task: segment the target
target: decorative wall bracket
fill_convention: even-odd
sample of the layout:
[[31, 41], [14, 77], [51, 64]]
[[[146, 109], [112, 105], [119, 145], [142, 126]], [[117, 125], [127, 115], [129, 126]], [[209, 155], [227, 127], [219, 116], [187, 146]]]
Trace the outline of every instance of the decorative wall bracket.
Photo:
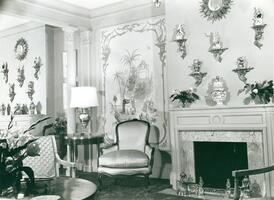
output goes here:
[[253, 26], [250, 28], [254, 29], [255, 33], [255, 38], [254, 45], [258, 47], [259, 48], [260, 48], [264, 45], [261, 42], [263, 38], [264, 28], [265, 28], [267, 24], [264, 24], [263, 20], [264, 16], [263, 11], [259, 8], [254, 8], [253, 22]]
[[15, 84], [13, 83], [14, 84], [9, 84], [9, 93], [10, 101], [12, 102], [13, 101], [16, 94], [14, 90]]
[[182, 24], [178, 25], [176, 25], [175, 32], [174, 31], [173, 41], [177, 43], [178, 47], [177, 51], [181, 53], [181, 58], [184, 59], [187, 54], [186, 47], [186, 43], [187, 39], [185, 37], [185, 33], [184, 28]]
[[34, 76], [38, 81], [39, 77], [38, 74], [42, 65], [43, 65], [41, 62], [41, 58], [39, 57], [35, 57], [34, 62], [34, 66], [33, 67], [35, 70]]
[[193, 60], [193, 64], [190, 67], [192, 71], [193, 72], [189, 75], [192, 76], [195, 80], [195, 86], [197, 87], [201, 84], [203, 79], [207, 74], [206, 72], [202, 72], [200, 71], [202, 62], [198, 59], [194, 59], [196, 60]]
[[34, 86], [34, 82], [33, 81], [29, 81], [28, 84], [28, 89], [26, 93], [27, 93], [30, 100], [32, 101], [33, 99], [33, 94], [35, 93]]
[[20, 66], [17, 70], [18, 74], [17, 80], [19, 84], [20, 87], [22, 87], [24, 83], [25, 79], [24, 69], [24, 65], [21, 69]]
[[214, 58], [219, 62], [223, 61], [221, 56], [228, 48], [223, 47], [223, 44], [221, 40], [218, 32], [215, 33], [211, 32], [209, 34], [205, 34], [208, 38], [209, 36], [210, 43], [210, 47], [208, 51], [213, 54]]
[[242, 57], [237, 58], [237, 68], [232, 70], [233, 72], [237, 73], [239, 78], [242, 82], [246, 83], [247, 78], [245, 77], [247, 73], [254, 69], [253, 67], [249, 67], [246, 58], [242, 56]]
[[9, 71], [7, 62], [5, 63], [3, 63], [1, 67], [1, 73], [3, 73], [4, 77], [3, 78], [6, 84], [8, 81], [8, 73]]
[[253, 67], [248, 67], [250, 68], [238, 68], [231, 70], [234, 72], [238, 74], [239, 80], [240, 80], [245, 83], [246, 83], [247, 78], [245, 77], [247, 73], [254, 69]]
[[212, 53], [216, 61], [217, 60], [219, 62], [223, 61], [222, 60], [222, 57], [221, 56], [224, 52], [225, 51], [229, 48], [220, 48], [218, 49], [209, 49], [209, 52]]

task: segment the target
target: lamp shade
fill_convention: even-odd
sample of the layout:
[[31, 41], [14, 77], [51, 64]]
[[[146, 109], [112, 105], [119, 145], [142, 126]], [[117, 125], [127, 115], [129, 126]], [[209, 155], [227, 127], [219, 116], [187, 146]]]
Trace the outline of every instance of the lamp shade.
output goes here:
[[73, 87], [71, 90], [71, 98], [70, 107], [73, 108], [81, 108], [94, 107], [98, 106], [97, 91], [95, 87]]

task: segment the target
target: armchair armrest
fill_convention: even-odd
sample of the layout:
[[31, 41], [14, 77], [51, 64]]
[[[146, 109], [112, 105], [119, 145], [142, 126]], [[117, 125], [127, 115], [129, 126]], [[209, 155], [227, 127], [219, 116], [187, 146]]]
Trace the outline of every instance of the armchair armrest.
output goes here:
[[55, 157], [56, 161], [59, 165], [62, 165], [67, 168], [71, 168], [72, 170], [71, 174], [73, 178], [75, 177], [76, 173], [76, 163], [68, 161], [62, 160], [58, 154], [59, 153], [55, 153]]
[[146, 144], [145, 147], [145, 152], [149, 158], [151, 167], [153, 166], [154, 160], [154, 154], [155, 148], [151, 146], [148, 144]]

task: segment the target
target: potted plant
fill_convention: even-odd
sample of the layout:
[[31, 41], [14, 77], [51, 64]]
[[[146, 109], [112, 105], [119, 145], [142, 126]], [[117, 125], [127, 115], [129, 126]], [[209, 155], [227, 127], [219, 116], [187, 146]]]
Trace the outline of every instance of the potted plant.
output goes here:
[[67, 133], [67, 121], [65, 117], [56, 117], [53, 122], [49, 124], [44, 126], [43, 131], [43, 135], [54, 135], [56, 139], [57, 143], [58, 152], [61, 158], [63, 158], [66, 154], [66, 149], [64, 145], [64, 140], [65, 136]]
[[32, 189], [34, 185], [34, 179], [33, 170], [29, 167], [23, 165], [23, 161], [26, 157], [31, 156], [31, 157], [38, 156], [40, 151], [39, 144], [35, 142], [38, 138], [34, 137], [29, 131], [33, 130], [39, 123], [48, 119], [48, 117], [40, 119], [34, 123], [28, 128], [25, 130], [17, 130], [13, 125], [13, 120], [14, 116], [12, 115], [7, 129], [0, 131], [0, 195], [4, 191], [11, 187], [13, 188], [14, 195], [17, 195], [20, 191], [21, 187], [20, 181], [22, 178], [22, 172], [25, 172], [29, 179], [27, 182], [28, 189]]
[[179, 91], [175, 90], [173, 94], [169, 97], [172, 99], [172, 102], [176, 100], [180, 102], [181, 104], [182, 102], [182, 107], [185, 107], [191, 104], [200, 99], [198, 95], [196, 94], [192, 88], [189, 88], [191, 89]]
[[251, 103], [249, 102], [254, 100], [255, 104], [267, 104], [272, 101], [274, 97], [273, 80], [267, 81], [266, 80], [262, 82], [261, 83], [257, 82], [250, 84], [251, 83], [246, 83], [243, 89], [241, 89], [238, 91], [238, 95], [242, 93], [243, 92], [245, 92], [245, 94], [249, 94], [249, 96], [244, 99], [245, 104]]

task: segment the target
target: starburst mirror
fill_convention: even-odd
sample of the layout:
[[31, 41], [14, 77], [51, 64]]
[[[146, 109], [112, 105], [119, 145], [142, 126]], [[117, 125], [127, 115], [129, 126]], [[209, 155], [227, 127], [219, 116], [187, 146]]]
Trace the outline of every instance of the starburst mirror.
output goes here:
[[212, 22], [212, 23], [225, 17], [228, 12], [230, 11], [232, 2], [234, 1], [230, 0], [202, 0], [200, 8], [200, 11], [203, 17], [208, 18], [206, 19]]

